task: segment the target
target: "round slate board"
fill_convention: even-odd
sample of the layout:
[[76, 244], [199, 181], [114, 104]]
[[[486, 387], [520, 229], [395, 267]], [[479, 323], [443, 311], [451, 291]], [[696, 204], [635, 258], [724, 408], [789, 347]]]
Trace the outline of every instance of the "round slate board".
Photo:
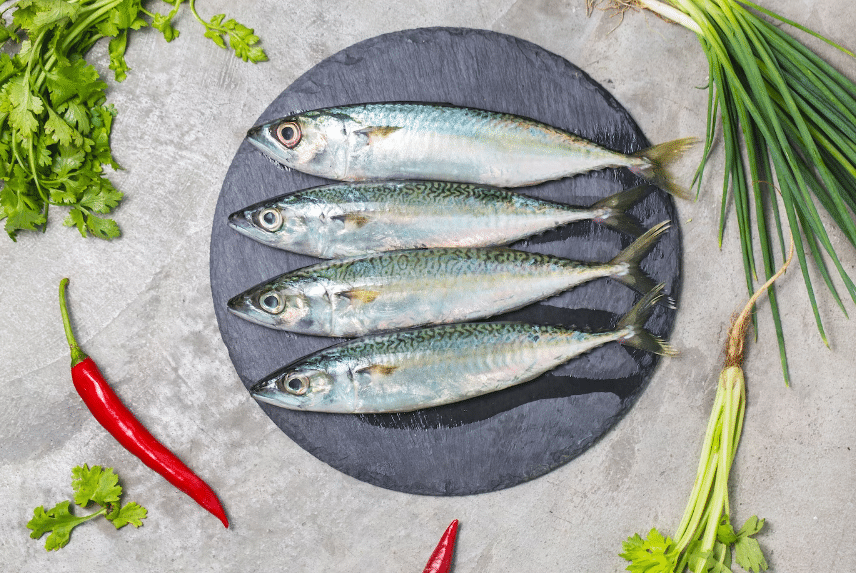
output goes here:
[[[319, 459], [357, 479], [397, 491], [435, 495], [461, 495], [498, 490], [535, 478], [580, 455], [621, 418], [641, 392], [656, 366], [657, 356], [611, 343], [527, 383], [509, 389], [455, 404], [403, 414], [343, 415], [291, 411], [260, 403], [260, 407], [288, 436]], [[602, 88], [569, 62], [528, 42], [489, 31], [447, 28], [430, 28], [391, 33], [356, 44], [322, 61], [284, 90], [257, 120], [258, 124], [300, 110], [354, 103], [389, 101], [439, 102], [524, 115], [576, 133], [605, 146], [628, 153], [649, 145], [626, 111]], [[239, 148], [225, 178], [214, 216], [210, 258], [211, 286], [221, 333], [237, 372], [246, 387], [282, 365], [334, 343], [336, 339], [295, 335], [252, 324], [226, 312], [229, 297], [283, 272], [318, 262], [312, 258], [262, 246], [230, 229], [226, 221], [230, 212], [275, 195], [329, 182], [278, 166], [245, 141]], [[640, 296], [626, 287], [604, 278], [500, 318], [566, 325], [582, 329], [609, 330]], [[631, 238], [585, 221], [548, 232], [512, 247], [590, 261], [607, 261], [630, 243]], [[583, 206], [641, 182], [625, 170], [606, 170], [520, 190], [535, 196]], [[677, 300], [680, 278], [680, 233], [674, 225], [644, 260], [642, 267]], [[630, 210], [646, 228], [675, 216], [673, 201], [657, 189]], [[646, 326], [656, 335], [668, 338], [676, 312], [660, 305]]]

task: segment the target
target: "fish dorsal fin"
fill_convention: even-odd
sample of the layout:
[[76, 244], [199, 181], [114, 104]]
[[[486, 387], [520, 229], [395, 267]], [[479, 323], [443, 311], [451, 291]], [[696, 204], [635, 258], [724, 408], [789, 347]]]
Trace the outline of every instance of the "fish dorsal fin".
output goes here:
[[338, 294], [341, 296], [347, 298], [352, 301], [358, 301], [364, 303], [370, 303], [377, 299], [381, 292], [371, 290], [355, 288], [347, 291], [343, 291]]
[[333, 216], [331, 219], [342, 222], [346, 228], [354, 228], [358, 229], [363, 227], [369, 222], [369, 218], [364, 215], [349, 213], [346, 214]]
[[399, 126], [372, 126], [364, 128], [355, 131], [355, 134], [364, 135], [368, 140], [369, 145], [373, 144], [382, 139], [387, 137], [402, 128]]
[[355, 370], [355, 373], [362, 374], [367, 374], [371, 376], [388, 376], [397, 370], [398, 366], [382, 364], [371, 364], [371, 365]]

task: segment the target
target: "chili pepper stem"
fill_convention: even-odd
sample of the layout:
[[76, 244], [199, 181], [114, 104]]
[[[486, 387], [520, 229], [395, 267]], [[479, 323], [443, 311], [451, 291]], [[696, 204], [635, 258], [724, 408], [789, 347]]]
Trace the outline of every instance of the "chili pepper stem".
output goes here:
[[67, 286], [69, 282], [69, 278], [64, 278], [60, 281], [59, 290], [59, 296], [62, 319], [66, 336], [69, 346], [72, 362], [71, 366], [73, 367], [87, 359], [88, 357], [82, 350], [77, 342], [71, 327], [69, 314], [67, 306], [66, 295]]

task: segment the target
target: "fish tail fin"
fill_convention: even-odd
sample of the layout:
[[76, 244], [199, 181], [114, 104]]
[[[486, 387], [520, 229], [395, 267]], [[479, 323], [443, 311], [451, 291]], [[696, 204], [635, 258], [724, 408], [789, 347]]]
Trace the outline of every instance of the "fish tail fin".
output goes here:
[[603, 199], [592, 205], [591, 209], [599, 213], [593, 220], [596, 222], [623, 233], [636, 237], [640, 236], [646, 231], [639, 223], [624, 212], [652, 190], [652, 186], [648, 184], [643, 184], [617, 193]]
[[[640, 268], [640, 263], [656, 242], [670, 227], [670, 221], [663, 221], [650, 229], [610, 261], [609, 265], [621, 265], [622, 269], [610, 277], [643, 294], [655, 289], [658, 285]], [[669, 307], [674, 307], [674, 302], [670, 297], [666, 296]]]
[[677, 350], [665, 341], [653, 335], [643, 327], [653, 312], [655, 305], [665, 296], [663, 283], [657, 285], [644, 296], [620, 321], [617, 326], [618, 331], [627, 330], [628, 333], [620, 338], [619, 342], [627, 345], [660, 355], [673, 356], [677, 355]]
[[697, 144], [699, 139], [690, 137], [666, 142], [635, 153], [632, 157], [643, 160], [642, 164], [630, 167], [631, 172], [648, 180], [649, 182], [675, 196], [686, 199], [690, 197], [690, 191], [675, 183], [673, 178], [669, 172], [669, 167], [679, 159], [687, 149]]

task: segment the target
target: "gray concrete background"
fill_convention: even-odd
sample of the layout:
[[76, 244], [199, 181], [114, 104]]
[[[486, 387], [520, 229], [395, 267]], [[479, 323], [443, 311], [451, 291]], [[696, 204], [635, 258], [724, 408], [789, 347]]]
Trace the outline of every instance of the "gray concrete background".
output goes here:
[[[198, 3], [203, 15], [225, 12], [257, 30], [271, 61], [257, 65], [245, 64], [207, 41], [185, 6], [177, 22], [182, 35], [170, 45], [151, 29], [133, 35], [126, 59], [133, 70], [121, 86], [110, 81], [109, 100], [119, 109], [111, 145], [123, 169], [110, 177], [127, 196], [115, 215], [125, 235], [112, 243], [80, 239], [76, 230], [63, 227], [61, 209], [54, 209], [46, 235], [22, 234], [17, 243], [0, 239], [0, 494], [5, 501], [0, 526], [0, 569], [11, 571], [420, 571], [443, 530], [454, 517], [461, 521], [454, 572], [622, 571], [626, 563], [617, 556], [626, 536], [655, 527], [672, 533], [680, 518], [694, 478], [702, 436], [713, 398], [728, 320], [746, 298], [736, 231], [732, 223], [720, 250], [716, 241], [723, 155], [717, 150], [699, 201], [678, 204], [685, 251], [682, 302], [672, 340], [682, 355], [664, 360], [635, 407], [599, 444], [578, 459], [533, 482], [491, 494], [451, 498], [422, 497], [387, 491], [352, 479], [315, 460], [277, 429], [248, 395], [235, 374], [217, 328], [208, 277], [208, 251], [214, 207], [225, 172], [247, 128], [281, 90], [317, 62], [351, 44], [382, 33], [425, 26], [460, 26], [495, 30], [527, 39], [579, 65], [622, 102], [652, 142], [705, 133], [707, 65], [694, 35], [649, 15], [628, 13], [617, 30], [618, 19], [600, 11], [587, 18], [584, 1], [486, 0], [475, 3], [417, 0], [399, 3], [306, 1], [233, 3], [214, 0]], [[780, 282], [793, 385], [785, 389], [766, 303], [761, 302], [760, 339], [750, 347], [746, 370], [749, 398], [746, 425], [730, 484], [735, 524], [756, 513], [769, 521], [759, 539], [775, 572], [847, 571], [856, 558], [853, 531], [856, 458], [853, 325], [824, 293], [820, 304], [831, 348], [819, 338], [796, 266]], [[79, 340], [135, 414], [217, 490], [233, 524], [229, 530], [124, 450], [92, 418], [72, 388], [57, 301], [57, 285], [62, 276], [71, 277], [70, 298]], [[150, 510], [144, 528], [115, 531], [110, 524], [93, 522], [76, 529], [67, 548], [48, 554], [25, 527], [34, 507], [71, 499], [70, 469], [81, 462], [115, 467], [127, 494]], [[852, 31], [856, 10], [851, 0], [781, 0], [771, 7], [853, 48]], [[819, 51], [856, 79], [856, 63], [822, 45]], [[833, 233], [846, 269], [856, 274], [856, 255]], [[106, 46], [97, 46], [90, 59], [107, 72]], [[698, 153], [682, 169], [690, 178]]]

